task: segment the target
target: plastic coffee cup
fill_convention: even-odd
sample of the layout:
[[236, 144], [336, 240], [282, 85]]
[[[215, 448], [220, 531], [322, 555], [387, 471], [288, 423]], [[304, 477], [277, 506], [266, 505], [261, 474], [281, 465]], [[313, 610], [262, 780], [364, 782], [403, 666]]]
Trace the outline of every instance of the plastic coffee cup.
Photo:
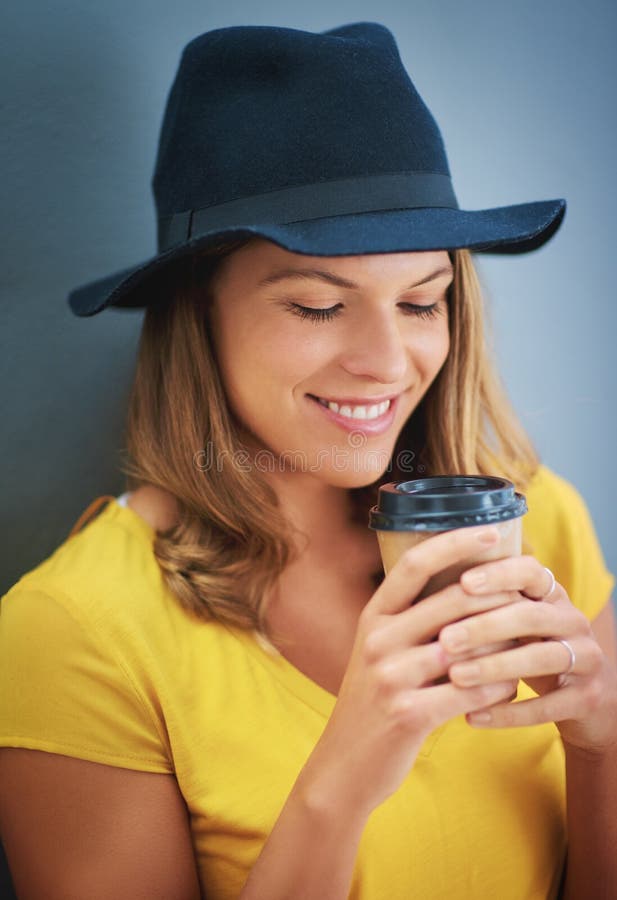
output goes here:
[[[382, 485], [379, 489], [377, 505], [370, 510], [369, 527], [377, 532], [384, 570], [386, 575], [405, 551], [434, 535], [455, 529], [482, 525], [495, 526], [499, 534], [498, 542], [485, 549], [481, 548], [431, 577], [414, 600], [414, 603], [458, 581], [463, 572], [483, 562], [521, 554], [522, 545], [522, 517], [527, 511], [526, 497], [516, 492], [512, 482], [496, 476], [459, 475], [455, 476], [438, 476]], [[512, 641], [483, 647], [468, 656], [482, 656], [515, 646], [518, 642]], [[443, 683], [445, 678], [435, 683]]]

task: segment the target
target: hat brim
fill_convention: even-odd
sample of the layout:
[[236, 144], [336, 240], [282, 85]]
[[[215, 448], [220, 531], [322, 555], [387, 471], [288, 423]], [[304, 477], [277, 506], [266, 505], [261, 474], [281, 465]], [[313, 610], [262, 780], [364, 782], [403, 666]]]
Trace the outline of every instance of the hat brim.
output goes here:
[[489, 209], [468, 211], [448, 208], [427, 208], [383, 211], [324, 218], [281, 225], [251, 224], [208, 231], [136, 265], [77, 288], [69, 294], [69, 306], [75, 315], [85, 317], [97, 314], [108, 306], [124, 308], [141, 308], [148, 306], [150, 281], [172, 262], [220, 240], [261, 237], [295, 253], [319, 256], [359, 255], [378, 253], [467, 249], [478, 252], [513, 254], [533, 251], [547, 242], [559, 228], [565, 214], [566, 202], [558, 199]]

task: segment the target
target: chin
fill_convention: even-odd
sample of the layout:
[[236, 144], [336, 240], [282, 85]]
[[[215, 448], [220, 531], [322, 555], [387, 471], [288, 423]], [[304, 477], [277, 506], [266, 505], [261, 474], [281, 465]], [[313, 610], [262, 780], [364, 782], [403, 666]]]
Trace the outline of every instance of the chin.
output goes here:
[[363, 468], [359, 467], [355, 470], [351, 467], [345, 470], [338, 470], [330, 469], [321, 473], [320, 480], [326, 481], [332, 486], [344, 489], [352, 489], [365, 487], [375, 482], [383, 475], [386, 470], [386, 466], [378, 466], [374, 468]]
[[[323, 483], [342, 488], [348, 489], [365, 487], [377, 481], [385, 473], [392, 470], [392, 447], [388, 445], [372, 448], [365, 446], [361, 435], [350, 437], [350, 444], [346, 446], [334, 445], [328, 448], [322, 448], [310, 453], [308, 470], [313, 477]], [[352, 440], [363, 441], [355, 447]]]

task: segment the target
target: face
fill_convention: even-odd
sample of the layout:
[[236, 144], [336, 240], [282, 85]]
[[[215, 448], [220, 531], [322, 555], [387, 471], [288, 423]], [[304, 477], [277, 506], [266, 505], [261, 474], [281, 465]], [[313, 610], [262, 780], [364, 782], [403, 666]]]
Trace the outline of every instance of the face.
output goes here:
[[248, 435], [247, 445], [260, 452], [253, 458], [260, 471], [303, 472], [337, 487], [357, 487], [371, 483], [386, 470], [401, 429], [437, 375], [449, 352], [447, 290], [452, 280], [452, 266], [446, 251], [329, 257], [294, 254], [264, 240], [254, 240], [223, 260], [212, 285], [210, 327], [216, 356], [230, 407]]

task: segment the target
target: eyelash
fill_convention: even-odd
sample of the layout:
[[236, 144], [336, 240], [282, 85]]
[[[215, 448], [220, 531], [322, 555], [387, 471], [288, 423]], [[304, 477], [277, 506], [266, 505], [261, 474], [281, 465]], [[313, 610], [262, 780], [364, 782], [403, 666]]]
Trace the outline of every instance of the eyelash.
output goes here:
[[[299, 304], [290, 302], [288, 306], [292, 313], [303, 319], [309, 319], [316, 323], [333, 320], [340, 312], [342, 307], [336, 306], [325, 309], [315, 309], [303, 306]], [[422, 318], [429, 319], [437, 317], [440, 313], [437, 302], [427, 306], [408, 304], [403, 304], [407, 311], [407, 315], [413, 315]]]

